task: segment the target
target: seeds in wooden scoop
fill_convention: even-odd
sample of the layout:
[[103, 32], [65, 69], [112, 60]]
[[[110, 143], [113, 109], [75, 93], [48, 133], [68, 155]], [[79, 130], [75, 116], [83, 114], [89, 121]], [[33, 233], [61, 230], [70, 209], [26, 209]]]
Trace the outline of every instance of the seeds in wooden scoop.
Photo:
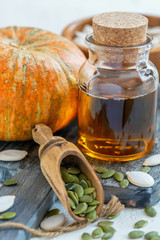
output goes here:
[[152, 168], [145, 166], [147, 167], [143, 167], [138, 171], [146, 172], [144, 173], [149, 173], [151, 169]]
[[0, 215], [0, 219], [4, 220], [8, 220], [14, 218], [16, 216], [16, 212], [7, 212], [5, 213], [4, 213]]
[[84, 194], [88, 195], [89, 194], [93, 193], [95, 190], [95, 188], [93, 187], [89, 187], [84, 189]]
[[150, 231], [152, 232], [148, 232], [147, 235], [146, 233], [144, 237], [146, 238], [144, 239], [151, 240], [153, 237], [158, 236], [158, 232], [156, 231]]
[[62, 178], [65, 183], [72, 183], [74, 180], [74, 178], [71, 174], [65, 173], [60, 174], [62, 175]]
[[97, 239], [95, 238], [100, 238], [102, 236], [103, 232], [104, 231], [100, 228], [95, 229], [92, 233], [92, 238]]
[[160, 164], [160, 154], [156, 154], [156, 155], [151, 156], [144, 161], [143, 166], [155, 166]]
[[13, 206], [15, 198], [15, 196], [13, 195], [7, 195], [9, 196], [4, 196], [0, 197], [0, 213], [3, 212], [7, 211], [9, 209]]
[[76, 184], [74, 183], [69, 183], [65, 184], [65, 186], [68, 191], [72, 191], [73, 190], [74, 191], [76, 187]]
[[95, 220], [96, 216], [96, 211], [94, 210], [92, 211], [88, 213], [87, 213], [86, 217], [88, 221], [93, 222]]
[[110, 170], [106, 172], [105, 171], [102, 175], [102, 178], [105, 179], [112, 177], [115, 173], [115, 171], [114, 170]]
[[72, 191], [68, 191], [68, 196], [73, 200], [76, 205], [78, 205], [79, 201], [78, 196]]
[[108, 169], [104, 167], [97, 167], [95, 170], [96, 172], [101, 174], [108, 171]]
[[73, 213], [77, 215], [78, 214], [84, 213], [87, 209], [88, 205], [85, 203], [82, 203], [78, 204], [73, 212]]
[[87, 179], [86, 181], [88, 185], [88, 187], [91, 187], [92, 186], [91, 181]]
[[111, 232], [109, 232], [105, 233], [102, 237], [101, 240], [104, 240], [112, 238], [112, 236], [115, 234]]
[[7, 150], [5, 150], [0, 152], [0, 160], [5, 161], [18, 161], [24, 159], [28, 153], [26, 151], [11, 149]]
[[119, 172], [116, 172], [114, 175], [115, 180], [119, 181], [120, 183], [124, 178], [124, 177], [123, 173]]
[[57, 215], [51, 216], [46, 218], [41, 222], [40, 226], [43, 230], [48, 231], [53, 231], [60, 227], [64, 224], [65, 220], [65, 218], [64, 214], [59, 214]]
[[69, 197], [68, 196], [69, 203], [72, 209], [73, 209], [77, 208], [75, 206], [75, 202]]
[[82, 240], [92, 240], [92, 236], [88, 233], [83, 233], [81, 237]]
[[79, 168], [75, 167], [69, 167], [67, 171], [68, 173], [73, 174], [79, 174], [81, 172]]
[[129, 180], [132, 184], [142, 187], [150, 187], [154, 185], [154, 179], [148, 174], [144, 172], [138, 171], [132, 171], [130, 172], [125, 173], [127, 174], [128, 181]]
[[100, 227], [104, 227], [103, 226], [107, 227], [113, 224], [113, 222], [111, 221], [100, 221], [100, 223], [99, 221], [97, 225]]
[[85, 174], [81, 173], [78, 175], [80, 181], [84, 180], [87, 181], [88, 180]]
[[148, 216], [153, 217], [157, 215], [157, 212], [154, 207], [150, 206], [146, 206], [145, 208], [145, 212]]
[[141, 221], [136, 222], [134, 226], [134, 228], [142, 228], [148, 224], [148, 221], [144, 220], [139, 220]]
[[85, 191], [84, 190], [82, 186], [78, 184], [77, 183], [75, 190], [76, 194], [77, 192], [78, 197], [82, 197]]
[[130, 182], [126, 179], [123, 179], [120, 183], [120, 187], [123, 188], [124, 188], [128, 187], [129, 183]]
[[93, 205], [97, 205], [101, 202], [97, 200], [93, 200], [92, 202], [88, 203], [88, 205], [93, 206]]
[[18, 180], [12, 179], [7, 179], [4, 181], [4, 185], [7, 186], [17, 185], [18, 184]]
[[86, 211], [86, 213], [88, 213], [94, 210], [97, 206], [96, 205], [94, 206], [89, 206]]
[[84, 180], [83, 179], [80, 183], [83, 188], [84, 189], [88, 187], [88, 185], [86, 181]]
[[45, 218], [52, 216], [60, 214], [59, 213], [59, 209], [53, 209], [51, 210], [47, 213], [45, 217], [47, 217]]
[[144, 236], [144, 232], [142, 231], [135, 231], [137, 230], [130, 232], [128, 235], [130, 239], [135, 239], [140, 238]]
[[86, 202], [84, 203], [89, 203], [93, 201], [93, 198], [91, 196], [87, 195], [83, 195], [80, 199], [79, 197], [79, 201], [83, 203]]

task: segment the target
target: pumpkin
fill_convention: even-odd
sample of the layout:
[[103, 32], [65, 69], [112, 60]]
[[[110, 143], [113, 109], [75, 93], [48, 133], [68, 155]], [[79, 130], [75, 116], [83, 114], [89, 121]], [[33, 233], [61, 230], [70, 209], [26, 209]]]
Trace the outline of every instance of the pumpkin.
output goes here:
[[32, 138], [31, 131], [33, 126], [37, 123], [41, 122], [51, 127], [53, 132], [54, 132], [62, 128], [71, 122], [75, 117], [77, 113], [77, 97], [78, 93], [77, 86], [77, 82], [79, 69], [85, 60], [85, 57], [81, 51], [72, 43], [68, 40], [55, 34], [37, 28], [21, 27], [8, 27], [4, 28], [0, 28], [0, 140], [13, 141], [28, 140]]

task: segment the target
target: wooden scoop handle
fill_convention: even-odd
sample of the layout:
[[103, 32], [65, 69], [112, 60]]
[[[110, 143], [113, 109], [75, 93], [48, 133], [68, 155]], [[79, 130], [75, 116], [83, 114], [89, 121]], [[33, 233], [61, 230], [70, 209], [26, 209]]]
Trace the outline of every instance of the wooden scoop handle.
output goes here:
[[32, 131], [32, 135], [35, 142], [36, 142], [40, 145], [44, 145], [45, 144], [51, 140], [52, 137], [53, 139], [53, 134], [51, 129], [49, 127], [42, 123], [38, 123], [40, 124], [36, 124], [33, 128]]

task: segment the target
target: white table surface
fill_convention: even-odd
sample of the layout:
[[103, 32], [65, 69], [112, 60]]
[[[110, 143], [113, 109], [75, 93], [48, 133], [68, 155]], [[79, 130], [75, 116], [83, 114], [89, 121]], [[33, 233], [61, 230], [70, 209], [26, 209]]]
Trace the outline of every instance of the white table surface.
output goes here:
[[[107, 11], [127, 11], [138, 12], [156, 15], [160, 15], [160, 0], [91, 0], [22, 0], [0, 0], [0, 27], [4, 27], [10, 25], [28, 26], [37, 27], [55, 32], [56, 33], [60, 34], [65, 26], [71, 22], [80, 18], [92, 16], [92, 15]], [[160, 202], [155, 206], [159, 214], [154, 218], [147, 217], [143, 210], [139, 209], [130, 209], [128, 208], [123, 211], [119, 217], [114, 220], [114, 226], [117, 230], [117, 231], [112, 239], [115, 240], [124, 240], [128, 239], [127, 235], [133, 228], [134, 223], [139, 220], [143, 219], [147, 219], [149, 223], [144, 229], [145, 233], [152, 230], [158, 230], [160, 235]], [[79, 230], [74, 232], [65, 234], [61, 236], [53, 238], [59, 240], [70, 240], [72, 239], [77, 240], [81, 240], [81, 235], [84, 231], [91, 233], [95, 227], [96, 224], [92, 224], [92, 225], [83, 230]], [[58, 202], [53, 206], [60, 208], [61, 212], [65, 212], [68, 223], [72, 221], [64, 210], [62, 205]], [[41, 239], [39, 238], [34, 238], [34, 240]], [[44, 240], [46, 238], [40, 238]]]

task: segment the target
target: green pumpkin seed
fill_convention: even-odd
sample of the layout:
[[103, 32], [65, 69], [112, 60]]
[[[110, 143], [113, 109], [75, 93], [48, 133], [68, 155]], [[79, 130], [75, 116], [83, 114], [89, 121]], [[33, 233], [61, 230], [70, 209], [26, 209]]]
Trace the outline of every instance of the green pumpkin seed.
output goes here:
[[92, 236], [88, 233], [83, 233], [83, 235], [81, 237], [82, 240], [92, 240]]
[[89, 194], [93, 193], [95, 190], [95, 188], [93, 187], [89, 187], [85, 189], [84, 190], [84, 194], [88, 195]]
[[145, 234], [145, 239], [150, 240], [154, 237], [157, 236], [158, 236], [158, 232], [154, 231], [150, 231], [152, 232], [147, 232], [149, 233]]
[[86, 211], [86, 213], [88, 213], [94, 210], [97, 206], [96, 205], [94, 206], [89, 206]]
[[104, 231], [100, 228], [95, 229], [92, 233], [92, 237], [93, 239], [100, 238], [102, 236], [103, 232]]
[[130, 239], [133, 239], [140, 238], [144, 236], [144, 232], [142, 231], [133, 231], [128, 234], [128, 235]]
[[87, 213], [86, 217], [88, 221], [93, 222], [95, 220], [96, 216], [96, 211], [94, 210], [89, 213]]
[[83, 181], [87, 181], [88, 180], [85, 174], [81, 173], [78, 175], [79, 181], [85, 180]]
[[60, 169], [61, 175], [63, 173], [67, 173], [67, 169], [66, 168], [61, 166]]
[[137, 222], [136, 222], [134, 226], [134, 228], [141, 228], [147, 225], [148, 223], [149, 222], [145, 220], [141, 220]]
[[150, 167], [143, 167], [138, 171], [146, 172], [144, 173], [149, 173], [151, 169]]
[[101, 174], [108, 171], [108, 169], [104, 167], [97, 167], [95, 170], [96, 172]]
[[77, 184], [75, 189], [75, 193], [77, 193], [78, 197], [82, 197], [84, 193], [84, 190], [82, 186], [78, 184]]
[[105, 179], [112, 177], [115, 173], [115, 171], [114, 170], [110, 170], [106, 172], [105, 171], [102, 175], [102, 178]]
[[152, 240], [160, 240], [160, 236], [155, 236], [150, 239]]
[[74, 179], [73, 175], [66, 173], [62, 173], [62, 178], [65, 183], [71, 183], [75, 180]]
[[84, 213], [87, 209], [88, 205], [85, 203], [82, 203], [78, 204], [73, 212], [73, 213], [77, 215], [78, 214]]
[[145, 212], [148, 216], [153, 217], [157, 215], [157, 211], [155, 210], [156, 209], [151, 206], [146, 206], [145, 208]]
[[123, 179], [120, 183], [120, 187], [123, 188], [124, 188], [128, 187], [129, 183], [130, 182], [126, 179]]
[[0, 215], [0, 219], [7, 220], [14, 218], [16, 216], [16, 212], [8, 212], [4, 213]]
[[79, 180], [77, 176], [76, 175], [72, 175], [73, 179], [73, 183], [79, 183]]
[[110, 232], [114, 233], [116, 230], [112, 227], [108, 225], [103, 225], [105, 226], [101, 226], [102, 230], [105, 232]]
[[77, 208], [75, 206], [75, 202], [69, 197], [68, 196], [69, 203], [72, 209], [73, 209]]
[[91, 195], [91, 196], [95, 201], [96, 197], [96, 191], [94, 191]]
[[92, 202], [88, 203], [88, 205], [93, 206], [93, 205], [97, 205], [101, 202], [97, 200], [93, 200]]
[[10, 179], [8, 179], [4, 181], [4, 185], [7, 186], [17, 185], [18, 184], [18, 180]]
[[74, 183], [69, 183], [65, 184], [66, 189], [70, 191], [74, 190], [72, 191], [74, 191], [76, 187], [76, 184]]
[[120, 215], [120, 211], [119, 213], [112, 215], [108, 216], [108, 219], [113, 219], [119, 216]]
[[93, 198], [91, 196], [87, 195], [83, 195], [83, 196], [79, 198], [79, 201], [85, 203], [89, 203], [93, 201]]
[[76, 205], [78, 205], [79, 202], [78, 197], [79, 196], [75, 195], [77, 194], [71, 191], [68, 191], [68, 196], [73, 200]]
[[84, 180], [83, 179], [80, 183], [81, 185], [84, 189], [88, 187], [88, 185], [86, 181]]
[[101, 240], [104, 240], [112, 238], [112, 237], [114, 233], [110, 232], [105, 233], [102, 237]]
[[88, 185], [88, 187], [91, 187], [92, 186], [91, 181], [87, 179], [86, 181]]
[[51, 210], [47, 213], [45, 217], [47, 218], [51, 216], [58, 215], [59, 213], [59, 209], [53, 209]]
[[77, 175], [78, 174], [81, 172], [79, 168], [75, 167], [69, 167], [67, 171], [68, 173]]
[[82, 213], [78, 215], [81, 217], [85, 217], [86, 213]]
[[123, 173], [119, 172], [116, 172], [114, 175], [115, 180], [119, 181], [120, 183], [124, 178], [124, 177]]
[[103, 226], [107, 227], [113, 224], [113, 222], [111, 221], [100, 221], [100, 223], [99, 221], [97, 225], [100, 227], [104, 227]]

